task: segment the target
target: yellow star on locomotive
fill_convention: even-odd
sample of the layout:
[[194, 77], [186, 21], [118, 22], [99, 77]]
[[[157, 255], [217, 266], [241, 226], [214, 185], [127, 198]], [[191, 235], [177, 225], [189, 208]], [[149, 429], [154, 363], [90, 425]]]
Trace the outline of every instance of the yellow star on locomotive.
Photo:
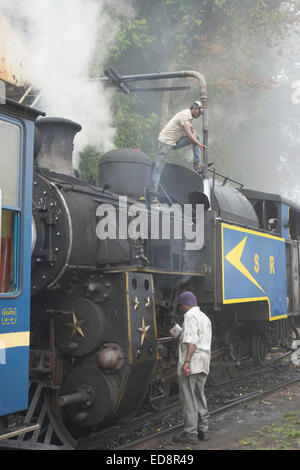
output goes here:
[[142, 327], [140, 328], [138, 328], [138, 330], [141, 334], [141, 345], [143, 345], [144, 339], [148, 340], [147, 333], [150, 328], [150, 326], [145, 326], [145, 321], [143, 317], [142, 319]]

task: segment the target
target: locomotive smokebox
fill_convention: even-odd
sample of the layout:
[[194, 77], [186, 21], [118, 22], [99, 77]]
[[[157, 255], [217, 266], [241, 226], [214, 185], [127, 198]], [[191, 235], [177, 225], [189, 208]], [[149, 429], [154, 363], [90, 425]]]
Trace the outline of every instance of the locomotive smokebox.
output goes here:
[[40, 119], [35, 123], [40, 135], [40, 149], [37, 158], [37, 163], [38, 167], [47, 169], [52, 172], [72, 176], [74, 176], [74, 172], [72, 163], [73, 143], [75, 135], [81, 130], [81, 126], [73, 121], [61, 118], [53, 118]]
[[99, 165], [99, 187], [107, 187], [109, 191], [134, 198], [138, 198], [143, 195], [145, 189], [150, 190], [152, 178], [152, 159], [144, 153], [144, 152], [132, 149], [118, 149], [107, 152], [101, 159]]

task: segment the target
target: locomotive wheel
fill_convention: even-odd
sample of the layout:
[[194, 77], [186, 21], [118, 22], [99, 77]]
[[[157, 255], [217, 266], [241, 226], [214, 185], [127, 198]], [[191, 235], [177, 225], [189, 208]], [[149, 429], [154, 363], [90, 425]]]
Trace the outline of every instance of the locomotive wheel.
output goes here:
[[291, 332], [292, 339], [298, 340], [300, 339], [299, 330], [298, 328], [294, 327], [292, 327], [292, 334]]
[[264, 334], [260, 332], [260, 333], [254, 335], [252, 339], [252, 356], [254, 364], [258, 366], [262, 366], [266, 364], [266, 356], [270, 349], [270, 347], [269, 342], [267, 338]]
[[281, 341], [280, 346], [285, 349], [288, 350], [293, 349], [292, 345], [293, 341], [296, 341], [300, 339], [299, 330], [299, 329], [294, 326], [290, 325], [290, 326], [287, 333], [286, 332], [286, 337], [282, 338], [281, 337]]
[[289, 349], [291, 345], [294, 340], [299, 340], [300, 338], [298, 329], [296, 327], [292, 326], [290, 329], [290, 333], [288, 338], [284, 341], [284, 348], [285, 346], [288, 350]]

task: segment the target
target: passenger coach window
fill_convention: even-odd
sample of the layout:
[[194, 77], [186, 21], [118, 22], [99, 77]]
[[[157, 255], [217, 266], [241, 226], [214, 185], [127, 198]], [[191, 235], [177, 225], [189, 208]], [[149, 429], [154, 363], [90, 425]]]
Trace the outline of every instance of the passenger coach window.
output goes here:
[[0, 119], [0, 161], [1, 165], [0, 170], [0, 187], [2, 191], [2, 206], [8, 205], [9, 206], [18, 207], [20, 202], [19, 200], [20, 176], [20, 149], [21, 131], [20, 127], [15, 124], [4, 121]]
[[4, 120], [0, 118], [0, 182], [1, 198], [0, 202], [1, 220], [0, 273], [0, 293], [11, 293], [16, 291], [18, 287], [18, 261], [20, 241], [20, 228], [19, 228], [21, 212], [20, 207], [20, 179], [21, 137], [21, 129], [18, 125]]
[[289, 225], [290, 237], [295, 240], [300, 240], [300, 212], [296, 211], [297, 210], [290, 209], [289, 216]]
[[17, 214], [13, 211], [3, 210], [2, 213], [1, 245], [0, 275], [0, 293], [6, 293], [15, 291], [17, 287], [16, 283], [17, 279], [16, 267], [15, 263], [17, 258], [17, 252], [16, 254], [17, 244], [15, 243], [14, 234], [16, 233], [16, 229], [15, 224], [18, 218]]

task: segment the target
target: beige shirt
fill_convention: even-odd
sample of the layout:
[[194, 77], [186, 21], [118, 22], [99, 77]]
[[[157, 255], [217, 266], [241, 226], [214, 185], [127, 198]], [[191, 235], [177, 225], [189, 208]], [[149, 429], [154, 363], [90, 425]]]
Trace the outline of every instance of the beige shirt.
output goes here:
[[175, 115], [173, 117], [162, 130], [158, 136], [158, 140], [171, 146], [175, 146], [177, 141], [186, 135], [185, 130], [184, 132], [183, 126], [187, 124], [192, 128], [192, 123], [193, 117], [190, 109], [186, 109], [179, 112]]
[[184, 316], [184, 322], [179, 341], [179, 350], [178, 375], [183, 375], [182, 368], [185, 361], [188, 348], [188, 343], [196, 345], [196, 349], [192, 357], [190, 364], [191, 374], [202, 373], [208, 375], [211, 355], [211, 346], [212, 332], [211, 323], [208, 317], [197, 307], [192, 307]]

